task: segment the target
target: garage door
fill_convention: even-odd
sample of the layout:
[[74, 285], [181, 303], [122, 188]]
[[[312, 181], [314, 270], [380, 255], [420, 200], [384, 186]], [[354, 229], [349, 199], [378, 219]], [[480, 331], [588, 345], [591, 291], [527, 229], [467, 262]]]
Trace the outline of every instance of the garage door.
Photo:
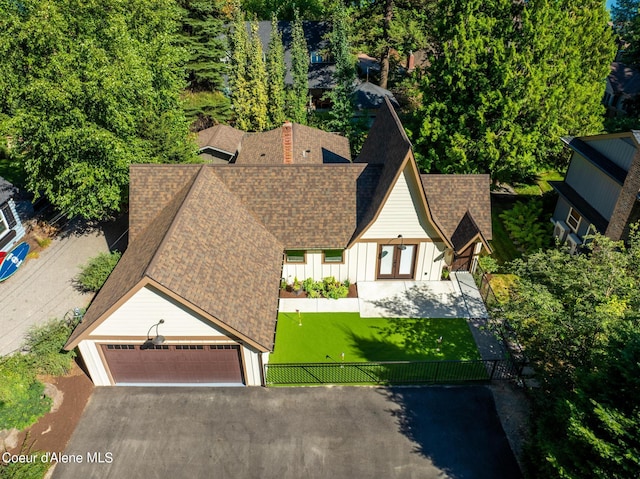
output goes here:
[[102, 350], [109, 369], [116, 384], [129, 383], [204, 383], [243, 384], [239, 345], [161, 345], [146, 349], [141, 349], [140, 345], [114, 344], [103, 344]]

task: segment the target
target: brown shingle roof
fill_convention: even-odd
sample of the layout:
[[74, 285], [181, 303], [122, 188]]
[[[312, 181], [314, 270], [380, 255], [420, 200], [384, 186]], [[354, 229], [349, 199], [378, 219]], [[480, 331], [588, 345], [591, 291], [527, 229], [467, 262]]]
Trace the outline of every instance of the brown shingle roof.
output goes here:
[[456, 230], [468, 211], [471, 217], [486, 240], [490, 240], [492, 236], [490, 190], [490, 176], [485, 174], [452, 175], [432, 174], [421, 174], [421, 180], [434, 218], [442, 228], [443, 233], [451, 240]]
[[148, 269], [146, 274], [176, 294], [202, 309], [233, 329], [250, 338], [268, 350], [272, 349], [278, 302], [278, 291], [281, 274], [283, 246], [245, 207], [236, 195], [229, 190], [214, 172], [214, 167], [203, 167]]
[[245, 132], [227, 125], [216, 125], [214, 126], [198, 132], [197, 142], [200, 149], [208, 146], [232, 155], [237, 151]]
[[[99, 320], [146, 276], [167, 288], [190, 304], [205, 311], [234, 332], [267, 350], [272, 350], [278, 299], [277, 293], [281, 274], [283, 246], [242, 204], [215, 174], [212, 166], [199, 166], [196, 179], [185, 186], [130, 244], [126, 252], [93, 302], [83, 320], [67, 343], [67, 347], [74, 347], [81, 335]], [[132, 165], [132, 173], [138, 168], [153, 175], [153, 170], [147, 172], [144, 165]], [[162, 192], [162, 183], [148, 182]], [[162, 178], [166, 171], [154, 164]]]
[[356, 227], [358, 217], [358, 209], [368, 199], [362, 196], [368, 194], [361, 175], [367, 165], [335, 164], [331, 165], [284, 165], [272, 166], [212, 165], [212, 170], [237, 197], [287, 249], [321, 249], [346, 247]]
[[191, 185], [200, 169], [201, 165], [168, 165], [149, 164], [145, 165], [136, 165], [130, 169], [130, 175], [129, 194], [130, 198], [129, 213], [129, 241], [134, 240], [168, 204], [174, 200], [178, 192]]
[[[373, 191], [368, 205], [365, 212], [358, 223], [358, 226], [351, 240], [356, 240], [375, 220], [380, 212], [390, 191], [401, 172], [408, 167], [414, 169], [416, 176], [418, 172], [413, 155], [411, 144], [397, 115], [389, 99], [386, 98], [366, 139], [360, 154], [356, 159], [354, 163], [366, 163], [371, 166], [375, 165], [379, 167], [376, 187], [369, 186]], [[426, 212], [436, 231], [440, 233], [441, 227], [431, 215], [427, 197], [423, 198]], [[446, 244], [449, 237], [443, 238]], [[373, 176], [370, 180], [376, 180]]]
[[[82, 334], [138, 284], [144, 277], [147, 269], [170, 227], [188, 192], [191, 185], [187, 184], [178, 192], [174, 196], [145, 228], [140, 234], [130, 238], [128, 247], [116, 267], [92, 302], [83, 319], [68, 340], [67, 345], [74, 343]], [[137, 169], [147, 171], [146, 165], [136, 165], [129, 170]], [[161, 178], [165, 172], [163, 168], [158, 168], [158, 173]], [[157, 167], [162, 165], [153, 165]]]
[[[348, 139], [342, 136], [294, 123], [293, 128], [293, 164], [347, 163], [351, 159]], [[284, 156], [282, 137], [282, 127], [265, 132], [255, 133], [247, 133], [243, 140], [235, 163], [245, 165], [278, 165], [283, 164]]]

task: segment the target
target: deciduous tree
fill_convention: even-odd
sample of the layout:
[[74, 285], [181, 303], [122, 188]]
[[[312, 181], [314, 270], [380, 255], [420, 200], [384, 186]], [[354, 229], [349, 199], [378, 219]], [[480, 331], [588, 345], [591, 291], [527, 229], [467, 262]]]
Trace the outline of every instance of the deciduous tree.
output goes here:
[[37, 195], [43, 195], [69, 216], [80, 215], [90, 218], [100, 218], [118, 210], [125, 197], [128, 183], [128, 168], [131, 163], [188, 161], [195, 156], [195, 147], [187, 138], [187, 124], [179, 104], [179, 96], [184, 84], [182, 49], [174, 47], [180, 12], [171, 0], [132, 0], [126, 3], [109, 0], [95, 0], [80, 3], [73, 0], [2, 2], [0, 17], [8, 21], [7, 28], [0, 29], [0, 45], [11, 45], [13, 52], [9, 58], [2, 58], [2, 68], [19, 77], [19, 82], [8, 81], [8, 100], [2, 107], [10, 116], [10, 132], [16, 140], [15, 148], [25, 165], [28, 188]]
[[640, 236], [637, 231], [630, 235], [630, 244], [626, 246], [597, 234], [579, 255], [570, 255], [567, 250], [551, 249], [514, 262], [511, 270], [519, 277], [508, 301], [495, 312], [508, 320], [515, 330], [527, 356], [532, 362], [541, 385], [533, 394], [532, 434], [526, 459], [528, 476], [544, 478], [570, 478], [593, 477], [611, 478], [636, 477], [640, 474], [640, 404], [637, 400], [640, 387]]

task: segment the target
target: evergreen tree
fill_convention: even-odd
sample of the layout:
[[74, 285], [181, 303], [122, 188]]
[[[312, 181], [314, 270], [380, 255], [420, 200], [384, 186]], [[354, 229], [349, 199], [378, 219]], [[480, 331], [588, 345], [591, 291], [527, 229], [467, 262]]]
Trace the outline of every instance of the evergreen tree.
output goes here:
[[288, 90], [287, 115], [290, 120], [297, 123], [303, 124], [307, 124], [308, 84], [308, 73], [310, 60], [301, 19], [296, 9], [292, 27], [291, 68], [293, 83], [292, 88]]
[[521, 179], [557, 161], [561, 148], [558, 138], [563, 135], [584, 135], [601, 131], [603, 112], [601, 101], [614, 47], [611, 32], [607, 28], [607, 12], [599, 0], [580, 2], [573, 0], [531, 0], [527, 2], [514, 2], [510, 0], [471, 0], [463, 3], [440, 2], [436, 35], [441, 42], [431, 60], [431, 65], [422, 83], [422, 106], [416, 113], [416, 124], [412, 132], [418, 158], [422, 168], [447, 173], [491, 173], [496, 180], [509, 181]]
[[258, 131], [262, 131], [269, 127], [267, 84], [267, 74], [262, 44], [259, 35], [259, 26], [257, 21], [251, 22], [250, 49], [246, 71], [247, 71], [247, 81], [251, 99], [249, 103], [250, 122], [253, 130]]
[[326, 95], [332, 101], [332, 107], [330, 111], [330, 118], [327, 124], [329, 130], [339, 132], [348, 136], [352, 133], [352, 120], [354, 113], [353, 97], [356, 74], [354, 57], [351, 53], [348, 38], [348, 18], [344, 5], [340, 3], [333, 16], [332, 30], [330, 40], [331, 50], [336, 58], [336, 67], [334, 77], [336, 84], [335, 88]]
[[269, 122], [272, 127], [278, 127], [282, 125], [286, 119], [285, 114], [285, 77], [286, 69], [284, 61], [284, 50], [282, 40], [282, 36], [278, 28], [277, 16], [273, 15], [271, 25], [271, 35], [267, 55], [267, 78], [268, 94]]
[[252, 130], [250, 102], [252, 101], [252, 94], [249, 86], [247, 66], [249, 61], [249, 38], [245, 24], [245, 17], [243, 12], [237, 7], [234, 12], [234, 17], [232, 26], [232, 30], [228, 37], [230, 45], [231, 57], [229, 73], [229, 82], [232, 106], [235, 114], [235, 124], [236, 128], [246, 131]]
[[186, 67], [189, 83], [189, 90], [194, 91], [212, 91], [221, 90], [223, 85], [223, 76], [225, 72], [225, 64], [222, 60], [226, 54], [223, 38], [224, 28], [221, 10], [221, 0], [180, 0], [180, 4], [184, 11], [182, 23], [181, 44], [188, 52], [188, 59]]

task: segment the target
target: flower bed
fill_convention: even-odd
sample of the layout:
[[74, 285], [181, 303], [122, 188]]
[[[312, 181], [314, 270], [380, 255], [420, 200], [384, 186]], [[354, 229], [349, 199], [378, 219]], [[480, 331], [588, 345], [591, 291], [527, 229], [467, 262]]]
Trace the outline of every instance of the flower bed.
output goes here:
[[333, 299], [348, 298], [357, 298], [357, 288], [355, 284], [351, 284], [347, 281], [343, 282], [336, 281], [334, 277], [327, 277], [320, 281], [314, 281], [311, 277], [303, 281], [296, 280], [291, 284], [286, 284], [283, 280], [280, 290], [280, 298], [329, 298]]

